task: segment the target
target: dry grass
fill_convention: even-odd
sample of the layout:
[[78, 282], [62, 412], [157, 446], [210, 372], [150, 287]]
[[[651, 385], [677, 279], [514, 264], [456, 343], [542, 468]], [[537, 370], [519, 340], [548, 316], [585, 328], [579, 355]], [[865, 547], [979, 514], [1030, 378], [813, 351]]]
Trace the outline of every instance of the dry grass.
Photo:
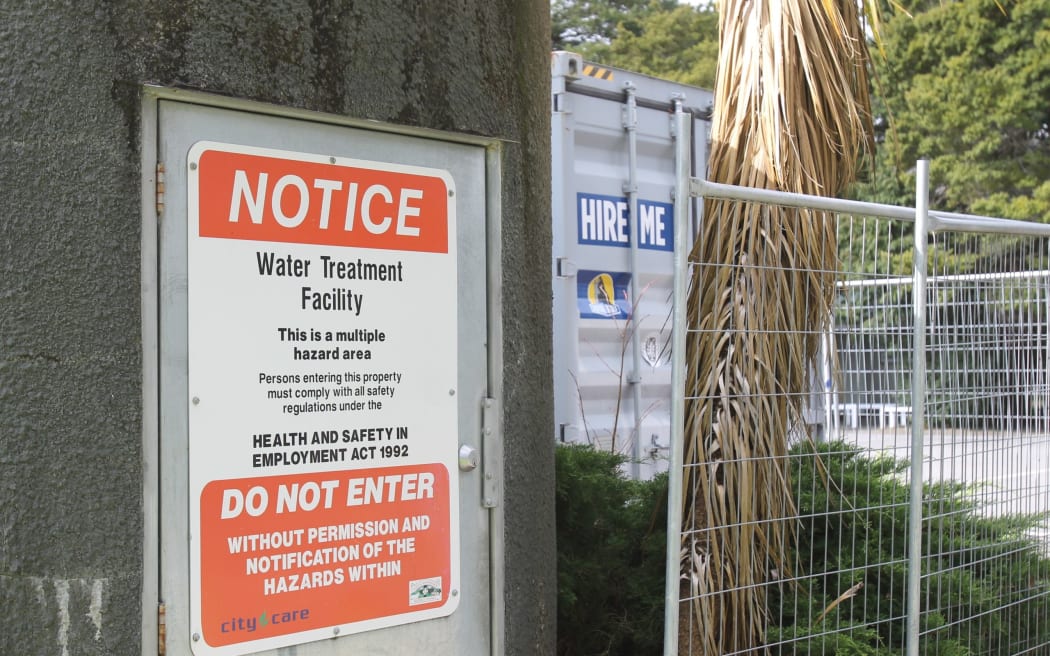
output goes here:
[[[783, 560], [793, 536], [791, 491], [787, 479], [787, 432], [799, 415], [808, 385], [808, 365], [815, 358], [834, 289], [836, 254], [834, 218], [816, 212], [748, 203], [708, 200], [691, 260], [693, 266], [688, 307], [686, 454], [682, 599], [679, 654], [720, 654], [762, 649], [767, 615], [764, 586], [774, 569], [786, 577], [792, 568]], [[721, 24], [721, 47], [708, 178], [716, 182], [811, 194], [838, 196], [854, 179], [856, 166], [871, 139], [866, 63], [868, 55], [855, 3], [842, 0], [787, 0], [783, 1], [723, 0]]]

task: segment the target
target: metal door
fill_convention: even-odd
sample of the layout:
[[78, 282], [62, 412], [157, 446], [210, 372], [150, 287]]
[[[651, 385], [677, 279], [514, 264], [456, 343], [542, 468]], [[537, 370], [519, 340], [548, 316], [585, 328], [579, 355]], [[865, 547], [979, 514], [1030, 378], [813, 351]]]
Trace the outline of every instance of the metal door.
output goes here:
[[160, 98], [157, 104], [158, 218], [159, 594], [167, 654], [483, 654], [491, 650], [490, 507], [497, 503], [478, 463], [486, 404], [492, 407], [488, 385], [486, 193], [486, 152], [483, 146], [333, 124], [304, 115], [290, 117]]
[[[562, 442], [584, 442], [628, 455], [632, 478], [649, 478], [667, 468], [671, 421], [670, 320], [672, 305], [674, 224], [687, 221], [691, 228], [699, 213], [690, 201], [676, 207], [673, 201], [679, 158], [688, 158], [681, 164], [702, 178], [712, 92], [623, 70], [585, 63], [577, 54], [556, 51], [552, 56], [552, 217], [553, 223], [555, 440]], [[680, 135], [674, 130], [676, 109], [687, 112], [689, 135]], [[689, 147], [677, 148], [680, 137]]]

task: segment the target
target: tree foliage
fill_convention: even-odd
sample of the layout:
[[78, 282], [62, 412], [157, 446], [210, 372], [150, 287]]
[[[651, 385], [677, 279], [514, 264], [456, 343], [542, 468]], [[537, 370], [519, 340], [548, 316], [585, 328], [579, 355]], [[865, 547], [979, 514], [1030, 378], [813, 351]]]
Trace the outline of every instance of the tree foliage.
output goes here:
[[586, 50], [588, 44], [607, 42], [624, 33], [640, 34], [643, 30], [646, 17], [653, 12], [671, 9], [678, 4], [677, 0], [551, 0], [551, 19], [552, 45], [554, 49]]
[[590, 0], [553, 0], [552, 5], [552, 41], [556, 49], [567, 49], [579, 53], [589, 60], [691, 85], [712, 88], [714, 84], [718, 47], [718, 12], [712, 7], [695, 7], [679, 4], [677, 0], [637, 0], [621, 2]]
[[1003, 2], [996, 0], [964, 0], [955, 2], [917, 3], [912, 17], [898, 12], [883, 24], [884, 58], [876, 58], [878, 81], [876, 90], [891, 124], [874, 174], [881, 179], [881, 194], [898, 192], [904, 196], [891, 202], [911, 202], [914, 160], [921, 158], [931, 159], [932, 208], [1046, 222], [1050, 221], [1050, 56], [1050, 0]]

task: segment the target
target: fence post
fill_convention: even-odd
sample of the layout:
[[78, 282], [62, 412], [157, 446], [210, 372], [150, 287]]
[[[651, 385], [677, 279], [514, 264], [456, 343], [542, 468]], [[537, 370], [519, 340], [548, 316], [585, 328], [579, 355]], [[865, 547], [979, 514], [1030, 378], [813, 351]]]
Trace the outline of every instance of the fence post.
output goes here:
[[1043, 368], [1039, 379], [1041, 383], [1038, 387], [1041, 398], [1040, 411], [1042, 415], [1042, 423], [1044, 432], [1050, 432], [1050, 277], [1044, 279], [1042, 291], [1044, 296], [1044, 318], [1042, 322], [1042, 331], [1041, 344], [1044, 354]]
[[911, 390], [912, 424], [908, 537], [908, 556], [906, 650], [907, 656], [918, 656], [919, 652], [923, 502], [923, 462], [926, 390], [926, 326], [927, 240], [930, 227], [928, 200], [929, 164], [928, 160], [918, 160], [917, 165], [913, 268], [913, 353]]
[[834, 331], [835, 327], [834, 316], [834, 309], [831, 310], [827, 327], [821, 337], [820, 352], [821, 366], [821, 376], [823, 385], [824, 419], [823, 429], [818, 437], [821, 443], [830, 441], [829, 436], [837, 436], [838, 422], [838, 406], [834, 381], [834, 368], [832, 359], [834, 351]]
[[664, 656], [676, 656], [678, 651], [679, 600], [682, 519], [684, 467], [685, 382], [686, 374], [686, 297], [689, 272], [689, 232], [690, 170], [691, 116], [683, 110], [682, 98], [676, 98], [674, 120], [676, 181], [674, 192], [674, 216], [672, 338], [671, 424], [670, 428], [671, 456], [669, 468], [666, 545], [665, 586]]

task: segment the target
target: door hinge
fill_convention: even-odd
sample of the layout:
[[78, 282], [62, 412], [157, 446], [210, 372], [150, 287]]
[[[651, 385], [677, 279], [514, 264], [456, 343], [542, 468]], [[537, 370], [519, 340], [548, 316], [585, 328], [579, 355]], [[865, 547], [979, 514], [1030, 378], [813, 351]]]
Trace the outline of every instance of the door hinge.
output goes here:
[[166, 650], [166, 609], [165, 604], [162, 602], [158, 604], [157, 629], [157, 648], [158, 656], [165, 656]]
[[484, 398], [482, 404], [482, 423], [481, 427], [482, 435], [482, 505], [486, 508], [496, 508], [500, 502], [500, 479], [502, 462], [500, 436], [500, 415], [498, 401], [492, 398]]
[[165, 204], [165, 167], [163, 162], [157, 162], [156, 168], [155, 189], [155, 197], [156, 213], [158, 217], [163, 215]]

